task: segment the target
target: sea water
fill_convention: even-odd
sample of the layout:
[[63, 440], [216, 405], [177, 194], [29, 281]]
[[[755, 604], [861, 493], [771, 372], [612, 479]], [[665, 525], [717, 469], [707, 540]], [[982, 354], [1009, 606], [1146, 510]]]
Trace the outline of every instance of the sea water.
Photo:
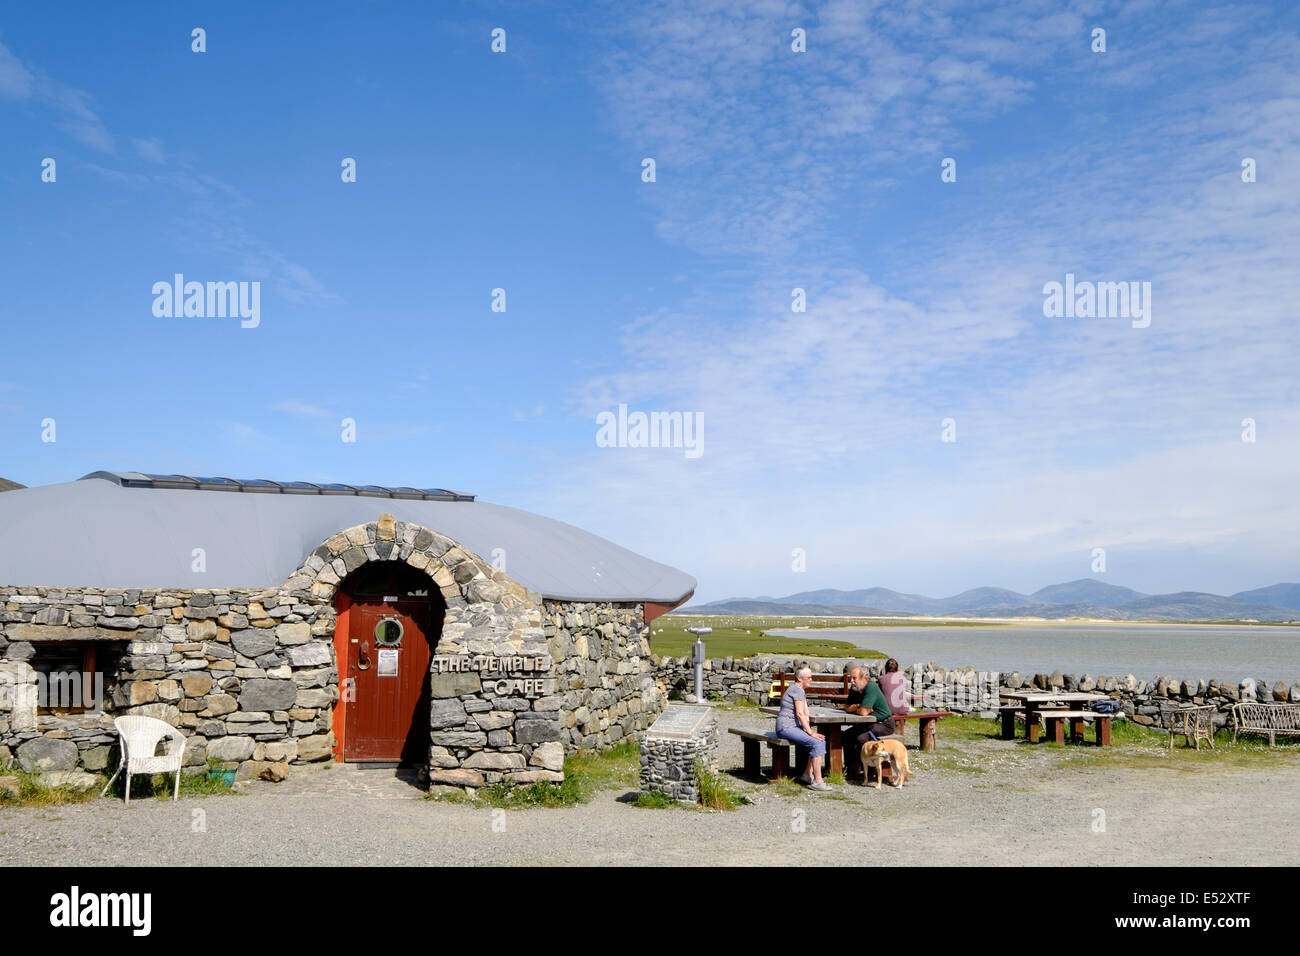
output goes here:
[[[1133, 674], [1141, 680], [1163, 675], [1184, 679], [1240, 681], [1246, 677], [1300, 683], [1300, 627], [1107, 623], [1036, 623], [961, 627], [956, 626], [841, 628], [817, 631], [817, 637], [842, 640], [896, 657], [903, 667], [932, 660], [945, 667], [973, 666], [977, 669], [1027, 673], [1052, 672], [1114, 676]], [[780, 629], [769, 633], [792, 637], [811, 637], [812, 630]]]

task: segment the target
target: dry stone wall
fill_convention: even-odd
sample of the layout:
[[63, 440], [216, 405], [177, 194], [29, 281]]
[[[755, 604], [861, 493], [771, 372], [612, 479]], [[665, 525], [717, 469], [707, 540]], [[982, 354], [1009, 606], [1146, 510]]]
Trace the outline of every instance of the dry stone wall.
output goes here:
[[[116, 761], [115, 715], [138, 714], [160, 718], [187, 733], [185, 765], [197, 768], [211, 758], [238, 765], [244, 777], [273, 764], [327, 759], [333, 744], [329, 711], [338, 694], [332, 647], [334, 610], [290, 589], [192, 590], [0, 587], [0, 760], [13, 755], [25, 769], [103, 771]], [[104, 690], [99, 713], [37, 714], [38, 674], [30, 664], [41, 644], [94, 641]]]
[[[326, 540], [279, 588], [206, 590], [0, 587], [0, 763], [14, 758], [27, 769], [106, 771], [117, 763], [117, 739], [111, 719], [126, 713], [158, 717], [186, 732], [186, 767], [200, 768], [212, 758], [237, 767], [239, 778], [331, 757], [335, 742], [332, 725], [341, 689], [334, 647], [336, 593], [347, 575], [370, 562], [401, 561], [429, 575], [447, 605], [431, 668], [430, 784], [471, 789], [500, 782], [561, 781], [565, 750], [604, 749], [646, 728], [662, 710], [664, 695], [656, 684], [641, 604], [547, 602], [442, 534], [383, 516], [378, 521], [346, 529]], [[41, 643], [71, 644], [94, 640], [105, 691], [100, 712], [58, 716], [37, 711], [38, 676], [30, 663]]]
[[546, 639], [555, 662], [556, 692], [561, 698], [560, 724], [565, 751], [604, 750], [648, 728], [662, 710], [667, 696], [655, 678], [655, 659], [649, 648], [649, 629], [643, 621], [644, 606], [638, 603], [587, 603], [546, 601], [543, 608]]
[[[930, 705], [965, 713], [988, 713], [998, 705], [994, 691], [1031, 689], [1102, 692], [1119, 700], [1125, 715], [1142, 725], [1158, 724], [1161, 702], [1215, 704], [1214, 726], [1220, 729], [1228, 724], [1232, 706], [1239, 701], [1300, 702], [1300, 681], [1271, 681], [1262, 677], [1239, 680], [1202, 680], [1155, 677], [1145, 681], [1130, 674], [1121, 676], [1065, 674], [1061, 672], [1028, 674], [975, 671], [974, 667], [944, 668], [933, 662], [905, 668], [911, 691]], [[766, 705], [774, 675], [806, 664], [816, 673], [842, 673], [847, 665], [861, 665], [877, 676], [883, 669], [883, 659], [824, 658], [800, 659], [763, 656], [743, 659], [708, 659], [703, 668], [706, 698], [749, 701]], [[655, 674], [662, 690], [671, 697], [683, 697], [694, 690], [693, 666], [689, 658], [658, 657]]]

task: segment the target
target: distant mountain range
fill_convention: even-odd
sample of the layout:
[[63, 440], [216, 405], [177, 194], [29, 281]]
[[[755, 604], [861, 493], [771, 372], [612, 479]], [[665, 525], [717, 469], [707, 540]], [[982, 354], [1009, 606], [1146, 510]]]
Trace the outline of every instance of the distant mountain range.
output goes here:
[[980, 587], [946, 598], [934, 598], [877, 588], [850, 591], [830, 589], [802, 592], [784, 597], [735, 598], [682, 608], [678, 613], [715, 614], [838, 616], [901, 615], [971, 617], [1012, 617], [1189, 620], [1195, 619], [1300, 620], [1300, 584], [1283, 583], [1224, 596], [1197, 591], [1152, 595], [1087, 578], [1045, 587], [1028, 595], [1002, 588]]
[[2, 478], [0, 478], [0, 492], [11, 490], [21, 489], [25, 487], [24, 485]]

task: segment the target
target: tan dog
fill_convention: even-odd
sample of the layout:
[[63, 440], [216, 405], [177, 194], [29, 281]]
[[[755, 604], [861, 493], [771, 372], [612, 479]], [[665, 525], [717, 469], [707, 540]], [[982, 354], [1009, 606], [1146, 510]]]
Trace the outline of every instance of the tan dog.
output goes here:
[[901, 788], [908, 777], [915, 777], [915, 773], [911, 771], [906, 747], [901, 741], [887, 739], [879, 741], [868, 741], [862, 745], [861, 758], [864, 768], [869, 765], [874, 766], [877, 778], [876, 789], [880, 789], [882, 780], [882, 761], [887, 758], [892, 768], [892, 775], [896, 780], [896, 786]]

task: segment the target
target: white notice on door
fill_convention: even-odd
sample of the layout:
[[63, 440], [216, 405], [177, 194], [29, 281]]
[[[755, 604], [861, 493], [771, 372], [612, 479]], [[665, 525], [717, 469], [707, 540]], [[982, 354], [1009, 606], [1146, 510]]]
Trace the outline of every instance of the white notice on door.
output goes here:
[[380, 649], [378, 652], [378, 660], [377, 675], [381, 677], [393, 677], [398, 676], [398, 658], [399, 652], [395, 649]]

